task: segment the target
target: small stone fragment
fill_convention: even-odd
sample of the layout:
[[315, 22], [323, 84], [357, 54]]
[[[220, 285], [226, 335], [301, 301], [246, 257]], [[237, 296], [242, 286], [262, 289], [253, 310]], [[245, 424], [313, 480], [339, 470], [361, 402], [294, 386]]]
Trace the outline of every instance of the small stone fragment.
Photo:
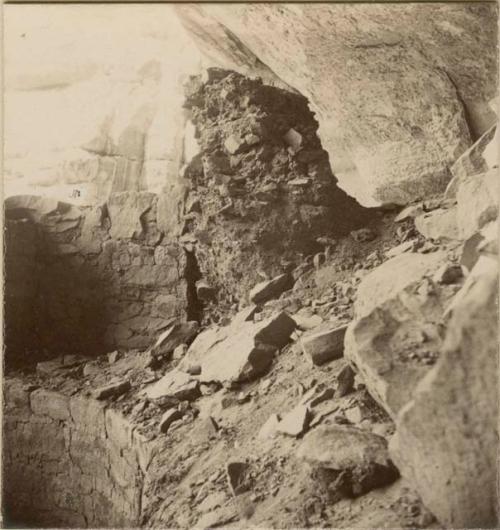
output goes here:
[[374, 240], [377, 236], [376, 232], [373, 230], [369, 228], [362, 228], [351, 232], [351, 235], [356, 241], [361, 242], [368, 242]]
[[433, 281], [437, 283], [444, 284], [451, 284], [458, 283], [463, 277], [463, 271], [461, 265], [457, 264], [444, 264], [435, 274], [433, 277]]
[[322, 324], [323, 320], [321, 316], [313, 314], [309, 315], [299, 314], [301, 313], [296, 313], [291, 317], [296, 321], [297, 327], [301, 330], [307, 331], [313, 329]]
[[297, 437], [304, 433], [308, 428], [311, 415], [307, 406], [303, 405], [298, 405], [287, 414], [283, 418], [277, 426], [277, 431], [284, 434], [294, 437]]
[[178, 399], [191, 401], [197, 399], [200, 395], [199, 385], [198, 381], [193, 379], [191, 375], [177, 370], [172, 370], [166, 374], [159, 380], [146, 388], [146, 395], [151, 399], [157, 399], [163, 397], [172, 397]]
[[188, 347], [185, 343], [178, 345], [175, 349], [174, 348], [172, 359], [177, 360], [182, 359], [187, 351]]
[[131, 386], [130, 381], [126, 380], [113, 383], [99, 388], [93, 391], [93, 398], [100, 400], [106, 399], [110, 397], [115, 397], [120, 395], [130, 390]]
[[244, 138], [247, 145], [250, 146], [256, 145], [256, 144], [260, 142], [260, 138], [258, 135], [251, 133], [250, 134], [246, 134]]
[[83, 376], [85, 377], [94, 375], [98, 374], [102, 372], [102, 368], [99, 367], [96, 362], [89, 362], [84, 365], [83, 370]]
[[249, 293], [249, 297], [252, 302], [256, 304], [261, 304], [279, 296], [284, 292], [292, 288], [294, 283], [293, 277], [289, 273], [285, 273], [274, 278], [273, 279], [261, 282], [254, 287]]
[[293, 151], [297, 152], [301, 149], [302, 145], [302, 135], [294, 129], [290, 128], [284, 136], [284, 140]]
[[262, 426], [257, 436], [259, 439], [263, 439], [274, 438], [277, 432], [277, 428], [280, 422], [280, 417], [276, 414], [272, 414], [268, 419]]
[[364, 416], [360, 407], [359, 406], [355, 406], [344, 411], [344, 414], [346, 418], [350, 423], [357, 424], [361, 422], [364, 418]]
[[402, 243], [392, 248], [385, 253], [388, 258], [392, 258], [406, 252], [414, 250], [415, 246], [415, 241], [410, 240]]
[[191, 342], [198, 332], [199, 324], [195, 321], [177, 323], [173, 325], [160, 335], [153, 347], [151, 348], [151, 352], [154, 357], [170, 354], [178, 345]]
[[211, 286], [204, 280], [200, 280], [196, 283], [196, 287], [197, 295], [198, 299], [206, 301], [211, 300], [215, 297], [215, 289]]
[[234, 461], [226, 464], [226, 475], [228, 482], [229, 487], [233, 495], [236, 496], [248, 490], [248, 472], [249, 466], [247, 463]]
[[108, 360], [109, 364], [113, 364], [116, 362], [121, 358], [121, 353], [117, 350], [108, 354]]
[[405, 208], [395, 217], [394, 222], [398, 223], [409, 219], [413, 219], [424, 212], [421, 202], [417, 204], [408, 206]]
[[160, 421], [159, 428], [162, 433], [167, 433], [170, 426], [173, 422], [178, 420], [182, 418], [183, 413], [177, 409], [168, 409], [163, 415]]
[[341, 370], [337, 376], [337, 383], [336, 396], [340, 398], [353, 391], [354, 385], [355, 376], [354, 372], [351, 367], [348, 365]]
[[231, 154], [235, 154], [242, 150], [245, 144], [245, 140], [242, 139], [235, 136], [236, 135], [231, 135], [225, 140], [224, 145], [225, 149]]

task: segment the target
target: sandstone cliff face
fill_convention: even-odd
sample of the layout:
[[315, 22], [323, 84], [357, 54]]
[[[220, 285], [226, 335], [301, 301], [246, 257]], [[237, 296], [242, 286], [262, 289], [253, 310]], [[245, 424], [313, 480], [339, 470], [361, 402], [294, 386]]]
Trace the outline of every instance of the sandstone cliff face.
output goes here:
[[[308, 98], [320, 124], [319, 135], [341, 186], [363, 204], [394, 203], [402, 204], [443, 190], [450, 177], [449, 166], [495, 119], [488, 102], [495, 96], [497, 53], [493, 44], [496, 38], [496, 8], [493, 4], [333, 5], [239, 5], [177, 6], [177, 13], [200, 47], [213, 61], [248, 74], [262, 75], [262, 63], [275, 74], [275, 83], [286, 83]], [[213, 28], [219, 37], [215, 44], [211, 35]]]
[[128, 7], [69, 5], [47, 10], [33, 6], [24, 14], [22, 5], [6, 8], [6, 51], [8, 56], [5, 73], [5, 191], [7, 196], [22, 193], [43, 195], [86, 205], [103, 202], [111, 192], [132, 191], [160, 191], [175, 181], [180, 161], [184, 120], [182, 110], [182, 75], [197, 72], [199, 55], [168, 6]]

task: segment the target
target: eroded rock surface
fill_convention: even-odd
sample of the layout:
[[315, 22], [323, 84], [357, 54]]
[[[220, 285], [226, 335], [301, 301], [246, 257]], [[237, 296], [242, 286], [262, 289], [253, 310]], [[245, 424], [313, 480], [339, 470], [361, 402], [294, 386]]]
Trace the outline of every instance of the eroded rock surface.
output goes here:
[[[343, 188], [367, 205], [383, 202], [404, 204], [420, 197], [443, 191], [451, 175], [448, 168], [496, 119], [488, 103], [495, 95], [496, 48], [491, 44], [496, 38], [496, 6], [485, 4], [411, 5], [359, 5], [337, 4], [308, 6], [248, 5], [218, 6], [214, 5], [176, 7], [181, 19], [203, 52], [234, 69], [259, 74], [253, 63], [257, 57], [281, 80], [308, 97], [320, 123], [320, 133], [324, 148], [329, 153], [333, 169]], [[214, 44], [211, 32], [214, 26], [222, 37]]]
[[495, 259], [483, 257], [476, 265], [478, 270], [466, 281], [460, 301], [455, 304], [440, 358], [437, 363], [417, 387], [414, 399], [401, 410], [397, 419], [397, 438], [393, 443], [394, 458], [401, 472], [416, 482], [426, 504], [440, 520], [451, 527], [496, 527], [498, 522], [497, 505], [497, 475], [495, 463], [497, 456], [498, 401], [493, 397], [498, 395], [497, 369], [498, 347], [497, 341], [498, 329], [497, 303], [498, 285], [497, 263]]

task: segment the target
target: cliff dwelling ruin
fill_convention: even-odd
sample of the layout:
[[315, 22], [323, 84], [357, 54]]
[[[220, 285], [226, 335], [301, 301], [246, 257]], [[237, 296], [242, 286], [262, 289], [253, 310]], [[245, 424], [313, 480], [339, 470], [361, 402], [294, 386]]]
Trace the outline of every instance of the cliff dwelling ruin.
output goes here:
[[485, 2], [427, 3], [341, 4], [9, 5], [5, 8], [6, 71], [5, 111], [3, 466], [2, 510], [4, 527], [125, 528], [497, 528], [498, 190], [498, 93], [497, 4]]

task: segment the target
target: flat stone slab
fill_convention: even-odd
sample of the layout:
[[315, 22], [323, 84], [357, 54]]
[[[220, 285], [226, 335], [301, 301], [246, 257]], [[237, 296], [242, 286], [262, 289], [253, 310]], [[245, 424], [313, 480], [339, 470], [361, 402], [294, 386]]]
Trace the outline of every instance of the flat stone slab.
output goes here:
[[188, 400], [195, 399], [200, 395], [199, 386], [199, 382], [192, 376], [180, 370], [174, 369], [166, 374], [159, 380], [146, 388], [145, 393], [148, 398], [153, 399], [157, 399], [163, 397], [169, 397]]
[[194, 365], [201, 367], [201, 373], [198, 379], [202, 382], [227, 382], [248, 380], [266, 371], [272, 362], [275, 351], [287, 343], [296, 325], [294, 320], [285, 312], [281, 312], [260, 322], [245, 321], [222, 328], [212, 328], [200, 334], [188, 350], [179, 368], [185, 370]]
[[280, 296], [284, 292], [292, 288], [294, 283], [293, 276], [287, 273], [278, 276], [270, 280], [264, 281], [258, 284], [250, 291], [249, 296], [250, 300], [255, 304], [261, 304], [267, 301]]
[[316, 365], [320, 365], [332, 360], [337, 359], [343, 356], [344, 344], [344, 336], [348, 325], [344, 325], [331, 329], [318, 332], [314, 334], [301, 337], [301, 343], [303, 351], [312, 361]]

